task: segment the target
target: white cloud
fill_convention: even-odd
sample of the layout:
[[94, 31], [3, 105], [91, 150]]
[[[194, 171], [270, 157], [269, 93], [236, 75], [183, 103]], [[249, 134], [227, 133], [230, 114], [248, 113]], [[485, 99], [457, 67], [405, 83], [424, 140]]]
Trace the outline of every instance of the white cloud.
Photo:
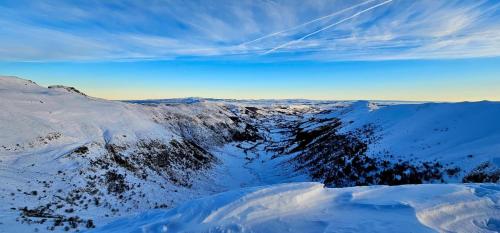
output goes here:
[[[493, 0], [464, 1], [454, 0], [441, 1], [429, 0], [397, 0], [351, 18], [349, 16], [384, 2], [384, 0], [362, 1], [329, 1], [325, 0], [297, 1], [284, 0], [238, 1], [223, 0], [213, 1], [183, 1], [169, 0], [140, 2], [105, 1], [87, 2], [83, 5], [65, 1], [27, 1], [23, 3], [7, 1], [0, 3], [0, 60], [8, 61], [19, 60], [106, 60], [129, 59], [177, 59], [185, 56], [202, 58], [267, 60], [358, 60], [468, 58], [500, 55], [500, 3]], [[315, 21], [322, 16], [328, 16], [343, 9], [349, 10]], [[271, 49], [274, 53], [267, 56], [260, 55]], [[313, 21], [303, 27], [296, 26]], [[249, 44], [243, 43], [262, 38]], [[368, 4], [353, 7], [364, 2]]]

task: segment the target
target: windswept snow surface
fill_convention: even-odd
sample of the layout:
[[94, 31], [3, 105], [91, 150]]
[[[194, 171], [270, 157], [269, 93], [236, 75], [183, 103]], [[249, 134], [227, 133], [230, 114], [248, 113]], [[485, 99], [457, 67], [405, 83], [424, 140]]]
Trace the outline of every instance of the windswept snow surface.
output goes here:
[[283, 232], [407, 232], [498, 232], [500, 228], [500, 185], [485, 184], [455, 185], [451, 184], [437, 185], [371, 186], [347, 188], [326, 188], [320, 183], [291, 183], [269, 186], [247, 188], [228, 192], [189, 202], [169, 211], [155, 211], [121, 219], [92, 232], [114, 232], [118, 233], [131, 232], [259, 232], [265, 233]]

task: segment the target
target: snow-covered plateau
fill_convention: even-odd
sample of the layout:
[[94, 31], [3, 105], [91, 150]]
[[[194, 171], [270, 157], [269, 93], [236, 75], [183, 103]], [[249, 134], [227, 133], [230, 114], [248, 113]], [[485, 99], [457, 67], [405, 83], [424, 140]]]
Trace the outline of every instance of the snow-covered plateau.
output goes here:
[[108, 232], [500, 232], [500, 109], [500, 102], [431, 103], [388, 101], [237, 100], [207, 99], [198, 98], [132, 101], [112, 101], [90, 97], [72, 87], [58, 86], [42, 87], [33, 82], [15, 77], [0, 77], [0, 232], [53, 232], [76, 231]]

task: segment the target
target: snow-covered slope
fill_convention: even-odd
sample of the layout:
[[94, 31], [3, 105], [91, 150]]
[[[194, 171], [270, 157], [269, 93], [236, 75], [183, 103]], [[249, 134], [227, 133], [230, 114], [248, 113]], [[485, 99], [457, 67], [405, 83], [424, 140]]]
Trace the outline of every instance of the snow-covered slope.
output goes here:
[[343, 186], [377, 184], [396, 184], [438, 182], [496, 182], [500, 180], [500, 158], [497, 153], [500, 149], [500, 112], [500, 102], [450, 103], [412, 103], [355, 101], [332, 104], [314, 105], [322, 110], [306, 114], [303, 118], [295, 122], [291, 122], [288, 130], [292, 132], [288, 138], [288, 143], [283, 144], [281, 150], [295, 158], [298, 168], [308, 170], [312, 177], [335, 186]]
[[199, 103], [188, 106], [159, 106], [155, 107], [91, 98], [71, 88], [57, 86], [50, 88], [41, 87], [32, 82], [12, 77], [0, 77], [0, 154], [0, 179], [2, 183], [0, 190], [0, 232], [25, 231], [29, 229], [50, 230], [76, 229], [87, 226], [91, 227], [113, 217], [132, 212], [158, 208], [170, 207], [182, 201], [224, 190], [216, 187], [208, 189], [192, 185], [197, 182], [210, 183], [209, 169], [219, 165], [219, 160], [208, 150], [219, 146], [246, 132], [244, 123], [235, 124], [229, 117], [232, 113], [215, 103]]
[[92, 232], [114, 232], [118, 233], [133, 232], [259, 232], [265, 233], [280, 232], [382, 232], [500, 232], [500, 185], [416, 185], [394, 186], [372, 186], [348, 188], [325, 188], [319, 183], [291, 183], [271, 186], [248, 188], [224, 193], [190, 202], [168, 211], [155, 211], [121, 219]]
[[[380, 101], [230, 100], [191, 98], [185, 99], [118, 102], [89, 97], [74, 88], [62, 86], [41, 87], [33, 82], [13, 77], [0, 77], [0, 183], [0, 232], [49, 231], [80, 230], [100, 226], [124, 215], [133, 215], [153, 209], [172, 209], [187, 201], [221, 192], [243, 189], [227, 195], [244, 194], [261, 189], [252, 187], [293, 182], [318, 181], [330, 187], [345, 187], [359, 185], [476, 182], [496, 182], [500, 180], [499, 158], [500, 142], [500, 102], [450, 103], [384, 102]], [[427, 191], [428, 187], [443, 189], [443, 195], [458, 190], [479, 189], [479, 186], [444, 185], [440, 186], [410, 186], [403, 188], [379, 188], [383, 190], [409, 190], [394, 198], [402, 201], [407, 192], [422, 192], [426, 198], [438, 200], [436, 207], [444, 200]], [[281, 196], [286, 196], [280, 186], [262, 188], [268, 200], [276, 200], [279, 206]], [[354, 192], [371, 188], [319, 189], [320, 199], [347, 190]], [[298, 184], [284, 189], [298, 190], [293, 195], [299, 196], [311, 184]], [[486, 228], [499, 222], [492, 217], [488, 223], [480, 222]], [[184, 213], [179, 213], [195, 222], [200, 220]], [[303, 202], [306, 206], [295, 207], [306, 209], [315, 202]], [[254, 223], [241, 222], [249, 227]], [[292, 204], [284, 199], [283, 205]], [[411, 205], [418, 212], [420, 207]], [[353, 223], [345, 220], [346, 226]]]
[[[106, 140], [134, 141], [142, 137], [170, 136], [169, 139], [175, 136], [160, 127], [148, 118], [145, 109], [140, 106], [134, 106], [122, 103], [86, 97], [86, 96], [70, 92], [63, 88], [53, 88], [49, 89], [39, 86], [34, 83], [20, 79], [2, 77], [0, 81], [1, 100], [0, 108], [6, 110], [0, 112], [1, 125], [0, 146], [2, 150], [8, 152], [36, 150], [47, 145], [54, 147], [72, 144], [84, 144], [97, 139]], [[46, 139], [51, 141], [50, 145], [45, 143]], [[49, 135], [53, 135], [51, 140]]]
[[375, 155], [387, 152], [397, 158], [411, 158], [425, 160], [438, 160], [444, 163], [453, 163], [467, 170], [486, 160], [496, 163], [500, 167], [500, 124], [498, 120], [500, 116], [500, 103], [484, 101], [483, 102], [404, 104], [381, 106], [372, 103], [376, 108], [371, 110], [369, 102], [358, 102], [350, 106], [348, 110], [339, 116], [344, 122], [353, 122], [342, 128], [344, 133], [367, 124], [374, 124], [379, 131], [375, 134], [381, 139], [369, 147], [368, 154]]

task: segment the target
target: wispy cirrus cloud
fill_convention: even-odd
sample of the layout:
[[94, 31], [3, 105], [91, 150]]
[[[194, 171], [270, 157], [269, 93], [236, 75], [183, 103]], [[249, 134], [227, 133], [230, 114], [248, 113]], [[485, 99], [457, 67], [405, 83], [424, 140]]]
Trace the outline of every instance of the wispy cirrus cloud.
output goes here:
[[271, 61], [280, 60], [365, 60], [463, 58], [500, 56], [500, 2], [493, 0], [462, 1], [456, 0], [441, 1], [429, 0], [376, 0], [354, 1], [328, 0], [294, 1], [269, 0], [253, 1], [248, 0], [236, 1], [225, 0], [199, 1], [156, 0], [142, 1], [7, 1], [0, 2], [0, 60], [8, 61], [101, 60], [204, 58], [229, 59], [245, 59]]

